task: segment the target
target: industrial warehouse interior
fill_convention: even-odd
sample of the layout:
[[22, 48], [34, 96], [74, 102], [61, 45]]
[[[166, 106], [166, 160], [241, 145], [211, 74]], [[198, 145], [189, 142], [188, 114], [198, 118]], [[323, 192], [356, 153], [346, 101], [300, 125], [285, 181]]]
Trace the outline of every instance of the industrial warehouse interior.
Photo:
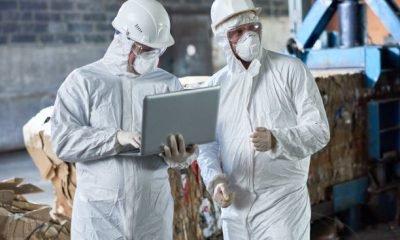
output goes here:
[[338, 240], [400, 240], [400, 0], [92, 0], [0, 0], [0, 239], [87, 239], [262, 240]]

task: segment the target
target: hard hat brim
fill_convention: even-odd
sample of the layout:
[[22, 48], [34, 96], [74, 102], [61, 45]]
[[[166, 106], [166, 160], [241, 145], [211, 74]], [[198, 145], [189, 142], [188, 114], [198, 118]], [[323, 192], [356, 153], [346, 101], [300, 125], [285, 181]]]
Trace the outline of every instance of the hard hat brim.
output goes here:
[[220, 21], [212, 24], [211, 26], [214, 32], [221, 24], [222, 24], [232, 18], [238, 15], [248, 12], [254, 12], [258, 17], [262, 9], [259, 7], [255, 7], [257, 8], [250, 9], [246, 9], [246, 10], [234, 13], [227, 16], [223, 19]]
[[166, 42], [146, 43], [142, 43], [145, 44], [147, 46], [154, 48], [160, 49], [163, 48], [167, 48], [175, 44], [175, 43], [174, 39], [170, 33]]

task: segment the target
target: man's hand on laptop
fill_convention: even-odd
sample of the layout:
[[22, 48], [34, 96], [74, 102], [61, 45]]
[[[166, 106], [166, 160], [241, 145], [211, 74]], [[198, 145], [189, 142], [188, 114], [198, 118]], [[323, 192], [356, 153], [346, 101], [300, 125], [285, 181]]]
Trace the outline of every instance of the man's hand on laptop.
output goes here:
[[184, 140], [183, 136], [180, 134], [176, 134], [178, 135], [169, 135], [167, 138], [167, 145], [164, 145], [164, 156], [169, 160], [173, 162], [181, 163], [186, 161], [188, 158], [190, 156], [197, 151], [198, 147], [199, 146], [195, 145], [186, 146]]
[[117, 132], [117, 139], [118, 143], [122, 146], [131, 145], [136, 148], [139, 148], [141, 144], [141, 135], [137, 133], [124, 131], [123, 132], [122, 130]]

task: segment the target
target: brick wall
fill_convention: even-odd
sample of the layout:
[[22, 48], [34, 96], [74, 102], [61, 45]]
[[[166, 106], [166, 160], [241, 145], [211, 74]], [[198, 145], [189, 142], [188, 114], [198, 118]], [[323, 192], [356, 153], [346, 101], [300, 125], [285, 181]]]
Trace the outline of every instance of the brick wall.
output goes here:
[[84, 42], [89, 43], [105, 42], [111, 40], [112, 30], [110, 22], [120, 5], [110, 1], [87, 1], [83, 0], [77, 1], [47, 0], [6, 0], [0, 2], [0, 43], [31, 43], [35, 42], [47, 44], [48, 43], [67, 43], [67, 44]]
[[[0, 44], [13, 43], [63, 43], [67, 44], [80, 43], [101, 43], [111, 41], [113, 31], [110, 22], [114, 17], [123, 0], [99, 0], [97, 1], [91, 0], [0, 0]], [[178, 14], [186, 14], [199, 13], [208, 15], [213, 0], [161, 0], [171, 15]], [[287, 15], [287, 0], [256, 0], [255, 4], [263, 8], [263, 14], [274, 16], [280, 16]]]

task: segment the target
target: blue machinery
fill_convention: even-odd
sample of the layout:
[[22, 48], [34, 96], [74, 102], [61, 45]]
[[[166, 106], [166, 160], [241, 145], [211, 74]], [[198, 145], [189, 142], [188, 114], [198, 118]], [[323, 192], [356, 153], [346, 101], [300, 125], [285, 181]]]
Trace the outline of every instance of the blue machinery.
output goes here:
[[[357, 0], [315, 0], [315, 1], [300, 27], [297, 31], [294, 39], [289, 39], [287, 46], [288, 52], [295, 55], [303, 60], [308, 67], [315, 70], [324, 69], [358, 69], [365, 72], [367, 86], [372, 88], [376, 85], [382, 73], [392, 71], [400, 71], [400, 11], [398, 6], [391, 0], [365, 0], [366, 4], [382, 22], [392, 36], [395, 42], [392, 46], [370, 45], [365, 45], [366, 34], [365, 31], [365, 6]], [[339, 11], [340, 45], [334, 48], [330, 48], [315, 50], [311, 49], [319, 38], [333, 16], [337, 9]]]
[[[387, 73], [395, 80], [400, 81], [400, 9], [392, 0], [365, 0], [363, 5], [359, 0], [315, 0], [312, 6], [301, 25], [296, 31], [295, 38], [289, 39], [287, 46], [288, 52], [300, 58], [311, 70], [318, 70], [337, 69], [344, 70], [348, 69], [361, 71], [365, 74], [366, 86], [372, 88], [376, 87], [382, 75]], [[378, 164], [379, 171], [388, 173], [387, 168], [394, 168], [396, 177], [400, 177], [400, 162], [394, 165], [387, 164], [385, 154], [390, 153], [400, 154], [400, 96], [394, 99], [368, 101], [368, 115], [369, 157]], [[368, 177], [363, 177], [349, 182], [336, 185], [332, 187], [332, 207], [327, 212], [341, 213], [344, 221], [356, 228], [360, 225], [360, 217], [359, 206], [367, 201]], [[394, 41], [391, 45], [366, 45], [366, 27], [365, 5], [367, 5], [381, 21], [391, 35]], [[312, 48], [323, 32], [337, 10], [339, 11], [339, 39], [328, 39], [329, 48], [314, 50]], [[388, 200], [387, 193], [378, 189], [372, 194], [383, 199], [380, 204], [382, 210], [388, 210], [393, 216], [395, 199]], [[385, 179], [381, 179], [380, 187], [391, 187], [384, 183]], [[288, 3], [293, 5], [300, 4], [302, 0]]]

